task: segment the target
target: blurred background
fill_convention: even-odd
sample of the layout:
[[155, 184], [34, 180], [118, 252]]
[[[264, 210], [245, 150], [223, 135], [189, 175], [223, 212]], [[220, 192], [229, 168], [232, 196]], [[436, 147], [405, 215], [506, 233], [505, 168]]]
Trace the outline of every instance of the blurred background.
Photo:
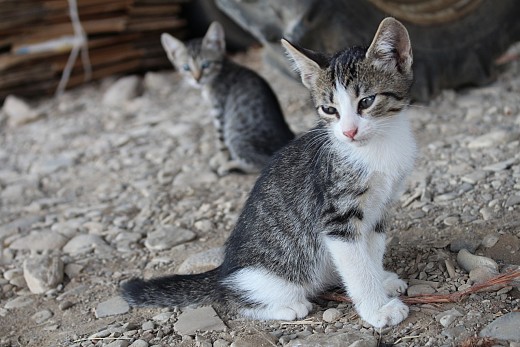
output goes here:
[[96, 80], [115, 74], [130, 74], [171, 68], [159, 42], [160, 33], [167, 32], [183, 40], [202, 36], [211, 22], [217, 20], [224, 25], [229, 51], [247, 50], [251, 46], [263, 46], [264, 62], [273, 68], [291, 74], [279, 42], [282, 37], [307, 48], [331, 53], [352, 45], [368, 46], [381, 18], [392, 16], [402, 21], [409, 30], [414, 51], [414, 65], [416, 80], [412, 91], [415, 100], [426, 101], [438, 94], [440, 90], [484, 85], [494, 80], [501, 64], [517, 57], [515, 50], [507, 52], [511, 45], [520, 40], [520, 0], [284, 0], [76, 0], [0, 0], [0, 102], [9, 94], [30, 97], [54, 94], [64, 74], [61, 88], [71, 88], [90, 80]]

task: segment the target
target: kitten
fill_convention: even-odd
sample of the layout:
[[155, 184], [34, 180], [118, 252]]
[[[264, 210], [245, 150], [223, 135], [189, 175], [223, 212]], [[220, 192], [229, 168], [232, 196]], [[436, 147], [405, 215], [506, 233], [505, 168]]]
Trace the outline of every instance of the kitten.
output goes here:
[[382, 269], [389, 206], [403, 191], [405, 178], [412, 172], [415, 155], [415, 144], [405, 110], [409, 100], [409, 90], [412, 83], [412, 57], [410, 41], [405, 27], [392, 17], [382, 21], [370, 47], [366, 49], [355, 47], [330, 56], [295, 47], [287, 41], [282, 42], [306, 86], [310, 91], [319, 116], [318, 125], [279, 151], [258, 179], [226, 244], [225, 259], [221, 266], [209, 272], [192, 275], [176, 275], [148, 280], [133, 279], [123, 285], [123, 296], [133, 306], [179, 306], [219, 303], [248, 317], [262, 319], [292, 320], [305, 317], [313, 307], [310, 300], [329, 287], [340, 284], [346, 289], [362, 319], [376, 327], [399, 324], [408, 314], [408, 307], [396, 297], [408, 287], [396, 274]]
[[202, 89], [204, 97], [210, 102], [212, 109], [211, 113], [214, 118], [214, 123], [219, 132], [219, 138], [229, 152], [230, 160], [218, 169], [218, 173], [223, 175], [233, 170], [238, 170], [247, 173], [256, 173], [262, 169], [274, 153], [295, 137], [285, 121], [277, 99], [267, 82], [256, 73], [227, 59], [225, 55], [225, 41], [223, 27], [217, 22], [213, 21], [203, 39], [191, 40], [185, 44], [166, 33], [162, 34], [161, 41], [169, 59], [186, 80], [193, 86]]

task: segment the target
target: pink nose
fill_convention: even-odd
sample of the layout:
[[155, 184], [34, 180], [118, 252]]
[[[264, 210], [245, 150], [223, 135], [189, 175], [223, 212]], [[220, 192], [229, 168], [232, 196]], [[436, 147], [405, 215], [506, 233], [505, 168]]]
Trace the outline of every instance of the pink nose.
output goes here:
[[347, 137], [351, 139], [354, 139], [358, 131], [358, 129], [357, 127], [346, 131], [343, 131], [343, 134]]

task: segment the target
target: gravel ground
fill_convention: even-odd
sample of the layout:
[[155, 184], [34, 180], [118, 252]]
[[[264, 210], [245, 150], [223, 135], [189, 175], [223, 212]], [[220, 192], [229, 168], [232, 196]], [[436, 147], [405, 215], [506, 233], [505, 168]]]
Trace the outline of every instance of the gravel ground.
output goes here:
[[[43, 99], [28, 105], [9, 97], [0, 114], [0, 346], [183, 346], [224, 347], [289, 345], [294, 346], [520, 346], [519, 282], [474, 294], [459, 303], [412, 305], [409, 318], [397, 326], [376, 331], [362, 322], [349, 304], [319, 299], [310, 317], [298, 322], [255, 322], [215, 313], [211, 307], [195, 309], [130, 309], [117, 295], [120, 282], [135, 276], [148, 277], [177, 272], [203, 271], [219, 264], [224, 240], [230, 232], [256, 177], [235, 174], [220, 178], [212, 170], [219, 161], [213, 124], [198, 92], [184, 85], [171, 70], [88, 85], [65, 94], [61, 99]], [[456, 292], [520, 265], [520, 62], [514, 61], [506, 65], [497, 82], [487, 87], [456, 92], [447, 91], [428, 105], [413, 105], [410, 116], [421, 150], [414, 174], [395, 214], [389, 236], [385, 265], [410, 283], [409, 294]], [[315, 120], [306, 90], [299, 83], [261, 66], [261, 50], [253, 50], [235, 59], [260, 71], [276, 90], [293, 131], [302, 132], [312, 126]]]

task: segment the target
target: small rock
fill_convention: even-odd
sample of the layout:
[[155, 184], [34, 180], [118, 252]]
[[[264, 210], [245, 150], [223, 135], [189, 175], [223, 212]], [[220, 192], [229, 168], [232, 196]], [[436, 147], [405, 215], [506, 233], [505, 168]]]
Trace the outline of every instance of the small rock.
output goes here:
[[49, 231], [41, 231], [37, 232], [34, 232], [24, 237], [18, 239], [13, 242], [9, 247], [13, 249], [20, 250], [26, 249], [31, 250], [59, 250], [65, 245], [68, 240], [69, 239], [57, 232]]
[[224, 247], [218, 247], [202, 252], [194, 254], [188, 257], [179, 267], [177, 273], [180, 274], [189, 274], [205, 272], [217, 267], [221, 264], [224, 258]]
[[8, 117], [7, 121], [9, 126], [13, 127], [22, 125], [36, 120], [41, 116], [38, 112], [34, 110], [24, 101], [12, 95], [6, 96], [3, 106], [3, 110]]
[[511, 159], [507, 160], [493, 164], [483, 167], [483, 170], [497, 172], [503, 171], [511, 167], [516, 161], [515, 157]]
[[469, 273], [472, 270], [478, 267], [485, 266], [498, 272], [498, 264], [493, 260], [489, 258], [475, 255], [471, 254], [467, 249], [463, 249], [459, 251], [457, 257], [457, 261], [460, 266]]
[[445, 311], [440, 313], [436, 315], [435, 319], [444, 327], [448, 327], [458, 318], [456, 317], [460, 317], [464, 316], [462, 313], [455, 309], [450, 309], [452, 310]]
[[323, 312], [323, 320], [330, 323], [333, 322], [334, 322], [339, 319], [342, 315], [341, 311], [338, 311], [340, 310], [334, 308], [330, 308]]
[[494, 131], [480, 136], [474, 139], [468, 143], [468, 148], [485, 148], [495, 146], [499, 144], [505, 143], [511, 138], [510, 133], [505, 131], [499, 130], [498, 131]]
[[34, 256], [25, 260], [23, 264], [24, 277], [28, 287], [31, 292], [37, 294], [42, 294], [49, 290], [54, 288], [63, 281], [63, 268], [64, 266], [62, 261], [58, 256], [41, 255]]
[[10, 309], [21, 308], [30, 305], [34, 302], [34, 300], [28, 296], [19, 296], [7, 302], [4, 307], [6, 309]]
[[189, 230], [174, 226], [170, 225], [165, 225], [160, 227], [156, 230], [149, 233], [145, 242], [145, 246], [149, 249], [155, 251], [169, 249], [175, 246], [192, 240], [196, 237], [195, 233]]
[[446, 269], [451, 279], [458, 277], [457, 276], [454, 265], [453, 264], [451, 260], [447, 259], [445, 261]]
[[481, 243], [482, 246], [486, 248], [490, 248], [494, 246], [498, 241], [499, 240], [499, 236], [494, 234], [487, 234], [483, 239]]
[[177, 321], [174, 325], [174, 328], [179, 335], [193, 335], [197, 331], [223, 331], [227, 328], [223, 321], [218, 316], [212, 307], [208, 306], [201, 307], [191, 310], [186, 310], [179, 316]]
[[151, 318], [155, 321], [159, 323], [164, 323], [168, 321], [172, 315], [172, 312], [165, 312], [158, 314]]
[[87, 253], [97, 248], [105, 249], [108, 246], [102, 238], [97, 235], [87, 234], [81, 234], [71, 239], [63, 248], [63, 252], [71, 254], [80, 254]]
[[498, 275], [498, 272], [486, 266], [482, 266], [472, 269], [469, 273], [469, 278], [476, 284], [484, 282], [488, 280], [497, 275]]
[[458, 252], [463, 249], [467, 249], [470, 253], [474, 253], [480, 244], [480, 241], [476, 240], [464, 239], [454, 239], [450, 244], [450, 251], [453, 252]]
[[479, 334], [479, 336], [484, 337], [488, 337], [500, 340], [507, 340], [511, 341], [520, 342], [520, 312], [510, 312], [496, 319], [485, 327]]
[[448, 217], [443, 220], [444, 224], [448, 226], [452, 226], [458, 224], [460, 220], [461, 219], [457, 216], [452, 216]]
[[482, 170], [479, 170], [463, 176], [462, 175], [461, 180], [464, 182], [468, 183], [473, 184], [473, 185], [486, 178], [488, 174], [487, 172]]
[[101, 318], [116, 315], [123, 314], [129, 311], [130, 308], [127, 302], [122, 298], [117, 296], [98, 304], [95, 310], [95, 314], [96, 318]]
[[41, 311], [40, 311], [32, 315], [31, 318], [36, 324], [40, 324], [46, 321], [52, 317], [53, 315], [53, 314], [50, 310], [46, 309]]
[[505, 203], [505, 206], [508, 207], [514, 206], [520, 204], [520, 195], [512, 195], [508, 197]]
[[227, 347], [231, 344], [227, 341], [222, 339], [218, 339], [213, 343], [213, 347]]
[[117, 107], [121, 106], [128, 101], [134, 98], [138, 95], [139, 91], [140, 83], [140, 77], [133, 75], [131, 76], [126, 76], [119, 79], [108, 88], [105, 92], [103, 96], [102, 103], [107, 106]]
[[148, 347], [149, 345], [147, 341], [140, 339], [136, 340], [129, 346], [132, 347]]
[[452, 192], [448, 193], [435, 196], [434, 199], [435, 202], [440, 202], [449, 201], [455, 199], [457, 196], [457, 194]]
[[61, 311], [64, 311], [68, 309], [74, 305], [73, 303], [67, 300], [60, 302], [59, 306], [58, 306]]
[[146, 331], [147, 330], [153, 330], [155, 326], [154, 322], [150, 321], [145, 321], [142, 325], [142, 330]]
[[416, 284], [418, 285], [413, 285], [409, 287], [408, 286], [407, 292], [408, 296], [412, 296], [424, 294], [431, 294], [437, 292], [434, 288], [429, 285], [423, 284]]

